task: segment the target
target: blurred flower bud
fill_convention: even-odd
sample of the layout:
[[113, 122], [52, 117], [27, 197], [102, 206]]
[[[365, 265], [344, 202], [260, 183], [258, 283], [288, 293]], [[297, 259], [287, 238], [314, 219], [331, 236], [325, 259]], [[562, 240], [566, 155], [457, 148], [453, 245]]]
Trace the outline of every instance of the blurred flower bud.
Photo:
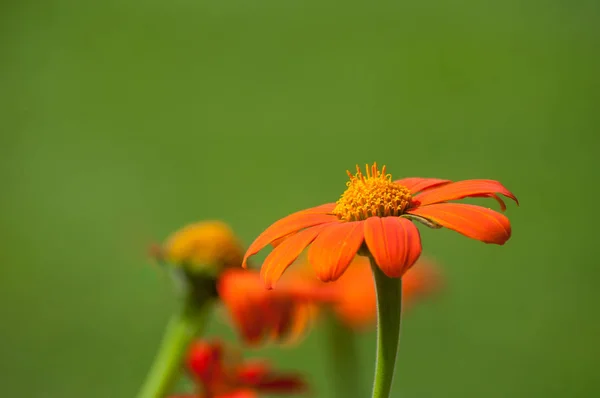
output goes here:
[[201, 273], [207, 275], [217, 276], [224, 268], [233, 267], [239, 267], [242, 261], [244, 250], [238, 238], [227, 224], [221, 221], [204, 221], [188, 225], [172, 234], [166, 241], [162, 249], [163, 258], [172, 265], [180, 266], [192, 273]]
[[202, 302], [208, 297], [217, 297], [216, 280], [225, 269], [240, 266], [243, 259], [244, 249], [234, 232], [227, 224], [221, 221], [203, 221], [188, 225], [170, 235], [163, 245], [151, 247], [150, 252], [153, 257], [162, 263], [166, 263], [170, 268], [174, 278], [185, 292], [189, 292], [196, 301]]

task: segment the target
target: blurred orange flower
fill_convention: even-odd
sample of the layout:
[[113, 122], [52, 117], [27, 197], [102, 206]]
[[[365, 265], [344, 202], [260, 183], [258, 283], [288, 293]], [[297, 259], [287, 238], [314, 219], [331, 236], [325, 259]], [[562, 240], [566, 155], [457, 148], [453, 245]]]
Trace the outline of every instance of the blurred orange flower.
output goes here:
[[385, 166], [380, 171], [374, 163], [363, 176], [359, 166], [355, 175], [347, 172], [350, 178], [346, 190], [336, 203], [329, 203], [294, 213], [274, 223], [258, 236], [246, 251], [242, 266], [246, 267], [249, 258], [274, 241], [285, 237], [267, 257], [262, 265], [261, 274], [267, 287], [271, 289], [291, 263], [308, 247], [308, 260], [319, 279], [325, 282], [337, 280], [346, 270], [356, 254], [366, 254], [361, 248], [365, 246], [379, 268], [389, 277], [401, 277], [418, 260], [422, 249], [419, 231], [411, 220], [418, 220], [431, 227], [447, 227], [468, 237], [488, 243], [503, 244], [511, 237], [511, 227], [508, 218], [498, 212], [479, 206], [447, 202], [468, 197], [489, 197], [500, 201], [502, 211], [506, 208], [498, 193], [517, 201], [516, 197], [499, 182], [491, 180], [469, 180], [454, 182], [449, 180], [425, 178], [409, 178], [393, 181]]
[[255, 398], [262, 394], [294, 394], [306, 392], [308, 387], [305, 381], [297, 374], [275, 372], [267, 362], [258, 360], [246, 361], [242, 359], [240, 354], [226, 346], [219, 341], [197, 341], [190, 348], [187, 360], [187, 370], [197, 384], [198, 390], [197, 394], [177, 395], [170, 398]]
[[258, 271], [234, 269], [223, 272], [218, 281], [217, 290], [244, 342], [248, 345], [255, 346], [268, 340], [281, 341], [295, 341], [307, 329], [314, 314], [313, 310], [316, 303], [330, 302], [334, 300], [333, 293], [320, 289], [313, 283], [302, 277], [295, 277], [291, 275], [277, 290], [267, 290], [262, 282]]
[[[374, 284], [369, 282], [372, 278], [372, 271], [367, 257], [357, 256], [344, 274], [336, 281], [326, 285], [330, 290], [329, 294], [333, 296], [335, 301], [332, 306], [335, 315], [345, 324], [350, 327], [359, 329], [374, 326], [376, 319], [376, 294]], [[406, 272], [402, 279], [402, 307], [404, 311], [411, 307], [418, 298], [422, 296], [432, 294], [440, 289], [442, 285], [441, 276], [435, 264], [430, 259], [420, 258], [416, 265]]]

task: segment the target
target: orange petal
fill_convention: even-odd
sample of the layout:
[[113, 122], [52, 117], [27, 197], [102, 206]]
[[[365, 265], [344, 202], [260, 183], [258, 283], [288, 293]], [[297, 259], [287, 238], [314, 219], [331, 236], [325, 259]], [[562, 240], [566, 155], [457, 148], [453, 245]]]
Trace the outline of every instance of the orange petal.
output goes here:
[[263, 248], [272, 242], [282, 237], [303, 229], [309, 227], [338, 220], [336, 216], [327, 214], [328, 205], [317, 206], [317, 207], [296, 212], [277, 221], [270, 226], [257, 237], [247, 250], [243, 259], [242, 266], [246, 269], [248, 258], [257, 253]]
[[187, 356], [187, 367], [194, 377], [206, 382], [214, 381], [212, 379], [219, 377], [222, 370], [222, 365], [223, 347], [219, 341], [207, 341], [199, 340], [191, 343]]
[[[336, 205], [336, 203], [328, 203], [316, 207], [299, 212], [300, 213], [308, 212], [310, 213], [319, 212], [324, 211], [322, 212], [328, 213], [332, 212]], [[293, 232], [289, 234], [279, 238], [271, 242], [272, 247], [277, 247], [281, 242], [289, 237], [295, 233], [296, 232]]]
[[366, 243], [372, 256], [379, 267], [388, 277], [395, 278], [400, 278], [417, 260], [421, 253], [422, 249], [419, 231], [415, 225], [407, 219], [396, 217], [370, 217], [365, 222], [364, 234]]
[[376, 297], [375, 288], [373, 283], [368, 283], [372, 278], [372, 273], [369, 259], [364, 256], [356, 256], [342, 277], [335, 282], [330, 283], [325, 286], [331, 287], [338, 296], [338, 300], [333, 303], [333, 308], [336, 314], [346, 326], [355, 329], [363, 329], [375, 325], [376, 315]]
[[299, 392], [304, 390], [308, 387], [305, 382], [299, 375], [274, 372], [266, 361], [254, 360], [248, 361], [242, 365], [237, 370], [237, 379], [240, 384], [254, 388], [259, 391], [265, 393], [279, 393], [277, 394]]
[[307, 390], [307, 386], [303, 379], [299, 376], [291, 375], [281, 375], [273, 374], [261, 381], [255, 388], [261, 392], [265, 393], [274, 394], [297, 393]]
[[272, 325], [270, 335], [271, 338], [277, 341], [284, 341], [288, 340], [289, 333], [293, 325], [294, 318], [296, 311], [296, 307], [301, 303], [296, 303], [291, 297], [278, 297], [274, 295], [272, 300], [269, 301], [265, 311], [269, 311], [271, 315], [269, 317]]
[[336, 202], [331, 202], [333, 203], [329, 203], [323, 204], [318, 206], [303, 210], [297, 213], [321, 213], [328, 214], [332, 212], [336, 206]]
[[482, 195], [478, 195], [473, 197], [490, 197], [494, 199], [500, 206], [500, 208], [502, 212], [506, 211], [507, 207], [503, 199], [499, 196], [495, 194], [486, 194]]
[[289, 328], [288, 335], [288, 343], [293, 344], [300, 340], [304, 336], [316, 314], [315, 309], [316, 305], [312, 304], [305, 303], [301, 303], [296, 305], [293, 319]]
[[444, 284], [441, 272], [436, 264], [432, 260], [422, 256], [416, 264], [402, 277], [402, 305], [404, 310], [411, 306], [416, 300], [422, 296], [426, 296], [431, 295], [441, 290]]
[[295, 234], [297, 232], [294, 232], [279, 238], [271, 242], [271, 246], [274, 248], [275, 248], [285, 240]]
[[413, 177], [409, 178], [404, 178], [393, 182], [405, 186], [413, 194], [423, 191], [427, 189], [449, 183], [451, 182], [451, 180], [430, 178], [424, 178]]
[[235, 326], [238, 331], [242, 336], [244, 341], [247, 345], [256, 345], [260, 343], [264, 336], [265, 330], [268, 326], [267, 312], [262, 310], [263, 303], [265, 300], [265, 294], [270, 293], [263, 287], [258, 271], [245, 271], [241, 269], [231, 269], [222, 273], [218, 281], [217, 287], [220, 298], [226, 307]]
[[283, 273], [298, 257], [302, 252], [317, 236], [323, 229], [332, 225], [332, 223], [327, 223], [305, 229], [291, 236], [279, 244], [266, 258], [261, 268], [261, 276], [265, 283], [266, 289], [272, 289]]
[[[234, 391], [216, 395], [212, 396], [215, 398], [258, 398], [258, 393], [252, 390], [248, 389], [240, 389]], [[205, 396], [200, 396], [203, 397]]]
[[342, 275], [356, 254], [363, 242], [364, 235], [362, 221], [356, 222], [347, 222], [334, 224], [330, 225], [322, 231], [309, 248], [308, 253], [308, 261], [313, 267], [319, 279], [324, 282], [335, 281]]
[[511, 227], [508, 218], [502, 214], [487, 208], [475, 205], [451, 203], [440, 203], [420, 207], [408, 211], [408, 213], [418, 215], [462, 234], [470, 238], [478, 240], [487, 243], [492, 243], [502, 245], [511, 237]]
[[416, 195], [413, 199], [418, 202], [418, 206], [424, 206], [429, 204], [438, 203], [470, 197], [492, 196], [494, 194], [499, 193], [514, 200], [518, 205], [518, 200], [510, 191], [497, 181], [491, 180], [465, 180], [444, 185], [438, 187]]
[[271, 368], [268, 362], [261, 360], [255, 360], [249, 360], [247, 361], [236, 369], [237, 375], [237, 379], [244, 384], [249, 385], [255, 384], [262, 379], [271, 372]]

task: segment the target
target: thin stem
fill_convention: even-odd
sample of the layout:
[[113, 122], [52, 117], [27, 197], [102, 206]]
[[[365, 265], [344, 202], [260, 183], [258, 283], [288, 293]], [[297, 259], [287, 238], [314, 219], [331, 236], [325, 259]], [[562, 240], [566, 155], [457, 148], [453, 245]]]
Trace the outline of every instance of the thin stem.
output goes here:
[[205, 324], [212, 303], [209, 299], [200, 307], [192, 305], [191, 300], [187, 300], [183, 305], [180, 311], [173, 315], [168, 325], [164, 336], [154, 361], [143, 385], [138, 395], [138, 398], [161, 398], [168, 394], [171, 388], [176, 380], [182, 365], [182, 359], [191, 341], [200, 333], [202, 328]]
[[326, 324], [329, 352], [331, 373], [330, 376], [333, 380], [334, 392], [334, 397], [338, 398], [357, 397], [365, 397], [361, 383], [361, 374], [359, 364], [358, 350], [355, 331], [352, 328], [343, 324], [335, 314], [330, 313], [327, 319]]
[[372, 258], [370, 258], [377, 298], [377, 348], [376, 365], [372, 397], [375, 398], [389, 398], [393, 381], [396, 359], [399, 344], [401, 320], [401, 278], [388, 278], [379, 268]]

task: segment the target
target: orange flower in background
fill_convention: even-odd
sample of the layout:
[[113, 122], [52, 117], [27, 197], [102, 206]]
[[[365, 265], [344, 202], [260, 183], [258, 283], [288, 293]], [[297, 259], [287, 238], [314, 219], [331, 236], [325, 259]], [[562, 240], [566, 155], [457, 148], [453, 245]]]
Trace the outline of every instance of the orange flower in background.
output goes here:
[[248, 345], [255, 346], [267, 340], [278, 341], [294, 341], [303, 334], [310, 324], [313, 317], [313, 310], [316, 303], [329, 302], [333, 301], [333, 295], [321, 289], [316, 289], [314, 284], [302, 278], [292, 276], [277, 290], [265, 290], [258, 271], [249, 271], [238, 269], [232, 269], [224, 272], [219, 279], [217, 287], [218, 292], [244, 342]]
[[297, 374], [280, 373], [273, 370], [267, 362], [258, 360], [246, 361], [242, 359], [238, 352], [235, 352], [218, 341], [198, 341], [190, 347], [187, 362], [188, 371], [196, 383], [199, 390], [197, 394], [172, 396], [172, 398], [256, 398], [261, 394], [294, 394], [306, 392], [308, 387], [305, 381]]
[[348, 172], [350, 179], [346, 190], [336, 203], [329, 203], [297, 212], [277, 221], [260, 234], [247, 250], [242, 264], [245, 268], [249, 258], [271, 243], [284, 237], [267, 257], [262, 265], [261, 274], [267, 288], [272, 288], [291, 263], [308, 247], [308, 260], [319, 279], [325, 282], [335, 281], [345, 272], [356, 254], [365, 254], [361, 249], [363, 245], [380, 269], [389, 277], [400, 277], [419, 259], [422, 249], [419, 231], [411, 220], [415, 219], [433, 227], [446, 227], [473, 239], [501, 245], [511, 237], [511, 227], [508, 218], [498, 212], [480, 206], [447, 202], [468, 197], [490, 197], [500, 201], [502, 211], [506, 208], [497, 194], [501, 194], [518, 202], [515, 196], [499, 182], [491, 180], [469, 180], [454, 182], [449, 180], [425, 178], [408, 178], [394, 181], [384, 166], [380, 172], [375, 163], [364, 176], [358, 167], [355, 175]]
[[[376, 317], [376, 294], [374, 284], [369, 282], [372, 278], [372, 273], [368, 257], [357, 256], [348, 269], [338, 280], [328, 285], [333, 290], [332, 294], [336, 300], [332, 307], [336, 316], [340, 318], [349, 327], [361, 329], [375, 325]], [[423, 296], [432, 294], [441, 288], [441, 277], [437, 268], [430, 260], [422, 258], [418, 260], [417, 265], [406, 272], [402, 279], [402, 308], [403, 312], [412, 306], [417, 299]]]
[[[369, 282], [373, 279], [369, 259], [363, 256], [356, 256], [344, 274], [336, 281], [329, 283], [323, 283], [308, 274], [307, 270], [311, 266], [304, 259], [300, 260], [294, 270], [283, 276], [277, 289], [266, 291], [273, 292], [278, 292], [281, 286], [289, 283], [290, 277], [297, 278], [301, 275], [308, 281], [312, 282], [315, 290], [319, 291], [323, 299], [316, 301], [318, 309], [331, 308], [333, 312], [346, 326], [356, 329], [361, 329], [374, 326], [376, 318], [376, 294], [374, 284]], [[431, 260], [422, 257], [417, 261], [416, 266], [407, 271], [402, 279], [402, 306], [403, 312], [411, 307], [419, 297], [430, 295], [440, 290], [442, 286], [442, 277], [436, 264]]]

